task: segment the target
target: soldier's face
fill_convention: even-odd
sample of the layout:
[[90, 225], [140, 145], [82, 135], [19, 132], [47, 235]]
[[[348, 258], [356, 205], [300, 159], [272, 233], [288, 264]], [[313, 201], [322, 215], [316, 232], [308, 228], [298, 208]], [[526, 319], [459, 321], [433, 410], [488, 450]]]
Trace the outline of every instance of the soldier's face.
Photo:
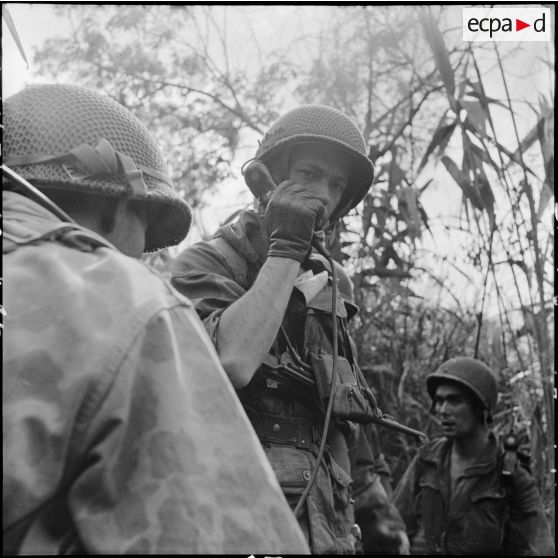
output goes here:
[[288, 179], [304, 186], [310, 191], [314, 192], [317, 198], [322, 199], [326, 210], [326, 218], [330, 216], [339, 203], [343, 193], [348, 184], [350, 175], [350, 165], [347, 155], [337, 148], [326, 144], [303, 144], [294, 148], [289, 167]]
[[437, 417], [440, 421], [444, 435], [450, 438], [460, 438], [471, 437], [476, 435], [481, 424], [472, 400], [467, 391], [456, 385], [450, 384], [440, 384], [436, 390], [434, 400], [434, 410]]
[[105, 237], [117, 247], [123, 253], [131, 257], [140, 258], [145, 249], [146, 242], [147, 222], [147, 208], [146, 204], [135, 202], [132, 200], [119, 200], [114, 227], [110, 234], [105, 234]]

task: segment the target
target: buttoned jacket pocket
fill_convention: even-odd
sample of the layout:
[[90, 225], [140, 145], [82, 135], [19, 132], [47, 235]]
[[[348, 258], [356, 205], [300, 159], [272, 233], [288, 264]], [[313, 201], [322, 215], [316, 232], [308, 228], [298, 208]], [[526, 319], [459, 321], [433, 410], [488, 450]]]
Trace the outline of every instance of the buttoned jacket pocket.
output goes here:
[[470, 495], [470, 510], [467, 511], [467, 517], [465, 537], [470, 551], [475, 552], [482, 551], [482, 553], [488, 554], [499, 552], [502, 546], [503, 540], [507, 501], [505, 491], [492, 489], [487, 491], [472, 491]]
[[352, 479], [348, 473], [340, 466], [337, 463], [333, 458], [330, 458], [330, 472], [332, 477], [333, 499], [334, 508], [338, 510], [345, 509], [350, 503], [352, 491]]
[[442, 493], [438, 478], [436, 476], [436, 469], [426, 471], [425, 475], [419, 481], [420, 490], [418, 499], [415, 504], [418, 513], [422, 518], [422, 522], [425, 540], [429, 551], [433, 552], [439, 548], [446, 520], [446, 512]]

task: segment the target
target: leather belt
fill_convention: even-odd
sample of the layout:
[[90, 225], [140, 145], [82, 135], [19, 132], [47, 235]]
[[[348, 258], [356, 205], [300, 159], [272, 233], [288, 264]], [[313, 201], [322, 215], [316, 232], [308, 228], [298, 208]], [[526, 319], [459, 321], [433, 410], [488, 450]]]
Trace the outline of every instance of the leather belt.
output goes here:
[[292, 446], [303, 449], [311, 449], [313, 444], [319, 443], [321, 432], [321, 427], [317, 427], [314, 421], [308, 418], [298, 417], [285, 417], [274, 415], [259, 413], [247, 409], [247, 413], [258, 436], [262, 444], [276, 444]]

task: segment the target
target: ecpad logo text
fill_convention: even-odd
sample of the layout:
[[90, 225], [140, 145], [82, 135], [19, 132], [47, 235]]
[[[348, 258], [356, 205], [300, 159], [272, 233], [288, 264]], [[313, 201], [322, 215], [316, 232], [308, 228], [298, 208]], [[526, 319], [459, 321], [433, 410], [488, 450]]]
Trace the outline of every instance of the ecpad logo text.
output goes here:
[[511, 6], [506, 8], [475, 7], [463, 9], [463, 40], [470, 41], [546, 41], [550, 40], [550, 28], [553, 23], [549, 8], [528, 8]]

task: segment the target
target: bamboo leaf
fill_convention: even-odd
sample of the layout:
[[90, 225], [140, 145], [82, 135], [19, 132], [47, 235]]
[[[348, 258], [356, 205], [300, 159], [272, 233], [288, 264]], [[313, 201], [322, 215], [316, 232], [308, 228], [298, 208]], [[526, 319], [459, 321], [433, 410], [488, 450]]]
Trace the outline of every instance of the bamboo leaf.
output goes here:
[[471, 142], [470, 147], [476, 158], [482, 161], [491, 166], [500, 174], [501, 170], [497, 163], [492, 159], [490, 155], [486, 150], [479, 147]]
[[539, 100], [542, 115], [542, 119], [537, 127], [539, 143], [540, 143], [546, 177], [546, 184], [552, 193], [554, 190], [554, 108], [547, 102], [545, 98], [541, 96]]
[[[484, 106], [488, 106], [490, 104], [496, 104], [504, 108], [508, 109], [508, 107], [501, 101], [495, 98], [489, 97], [483, 94], [482, 90], [478, 89], [474, 89], [473, 91], [467, 91], [466, 96], [477, 98]], [[469, 84], [474, 85], [470, 81]]]
[[427, 41], [434, 55], [436, 66], [441, 76], [449, 98], [452, 105], [454, 104], [455, 84], [454, 72], [450, 62], [448, 50], [445, 45], [443, 37], [431, 13], [423, 9], [420, 13], [420, 21]]
[[529, 269], [524, 260], [515, 260], [510, 258], [506, 261], [510, 265], [519, 267], [524, 273], [529, 284], [531, 283], [531, 274]]
[[400, 188], [397, 195], [399, 210], [408, 227], [409, 234], [412, 239], [421, 237], [421, 220], [417, 202], [417, 193], [414, 188], [405, 186]]
[[493, 145], [508, 157], [511, 161], [516, 163], [522, 167], [527, 172], [536, 177], [536, 175], [527, 165], [523, 164], [520, 158], [509, 150], [504, 146], [495, 140], [483, 131], [478, 129], [472, 121], [468, 117], [464, 120], [463, 125], [465, 129], [470, 131], [472, 134], [489, 142]]
[[442, 158], [442, 162], [453, 179], [461, 189], [466, 198], [470, 200], [471, 202], [477, 209], [482, 210], [483, 206], [482, 200], [480, 200], [475, 189], [472, 186], [469, 179], [461, 170], [455, 162], [448, 156], [444, 155]]
[[17, 47], [28, 68], [29, 64], [22, 44], [14, 22], [12, 17], [6, 5], [2, 3], [2, 15], [15, 42]]
[[537, 59], [544, 63], [546, 65], [552, 70], [554, 71], [555, 67], [554, 63], [552, 63], [547, 60], [542, 58], [543, 57], [538, 56]]
[[420, 194], [421, 194], [427, 189], [429, 185], [433, 183], [433, 178], [429, 178], [424, 184], [425, 185], [420, 186], [419, 189]]
[[495, 219], [494, 208], [495, 200], [490, 183], [487, 178], [481, 165], [478, 170], [482, 171], [476, 176], [475, 185], [483, 202], [484, 207], [489, 217], [491, 230], [494, 229], [495, 223]]
[[[456, 97], [458, 102], [462, 102], [463, 98], [466, 93], [466, 90], [467, 80], [462, 80], [458, 83], [457, 88], [457, 93]], [[463, 69], [463, 75], [467, 75], [467, 69], [468, 65], [469, 57], [467, 57], [464, 68]]]
[[517, 150], [513, 153], [511, 158], [515, 161], [519, 161], [521, 154], [526, 152], [535, 142], [539, 136], [539, 125], [543, 122], [543, 118], [540, 118], [535, 125], [526, 135], [520, 143]]
[[394, 192], [396, 187], [404, 182], [405, 176], [405, 172], [398, 164], [396, 158], [396, 149], [391, 150], [392, 157], [389, 168], [388, 185], [388, 192]]
[[442, 153], [445, 149], [457, 124], [457, 120], [449, 124], [445, 124], [445, 118], [447, 110], [442, 117], [433, 135], [432, 139], [425, 152], [418, 168], [417, 175], [422, 171], [433, 151], [438, 147], [438, 153]]
[[417, 205], [419, 214], [422, 220], [427, 231], [431, 234], [432, 234], [432, 232], [429, 226], [429, 221], [428, 216], [426, 212], [418, 200], [417, 201]]
[[470, 177], [471, 183], [471, 187], [476, 191], [477, 195], [488, 215], [490, 220], [491, 230], [494, 226], [495, 221], [494, 208], [495, 199], [483, 166], [482, 158], [477, 157], [473, 145], [466, 132], [463, 132], [463, 172]]
[[488, 111], [488, 107], [485, 109], [479, 101], [469, 101], [465, 100], [460, 103], [463, 108], [467, 111], [468, 118], [474, 123], [476, 127], [480, 129], [486, 133], [486, 125], [487, 115], [485, 111]]
[[363, 232], [362, 231], [363, 238], [366, 238], [369, 230], [372, 223], [372, 216], [374, 212], [374, 206], [373, 197], [368, 193], [365, 197], [363, 201], [363, 206], [361, 222], [362, 222]]
[[549, 202], [553, 197], [553, 193], [546, 180], [542, 186], [539, 201], [539, 207], [537, 213], [537, 220], [540, 220], [542, 214]]

